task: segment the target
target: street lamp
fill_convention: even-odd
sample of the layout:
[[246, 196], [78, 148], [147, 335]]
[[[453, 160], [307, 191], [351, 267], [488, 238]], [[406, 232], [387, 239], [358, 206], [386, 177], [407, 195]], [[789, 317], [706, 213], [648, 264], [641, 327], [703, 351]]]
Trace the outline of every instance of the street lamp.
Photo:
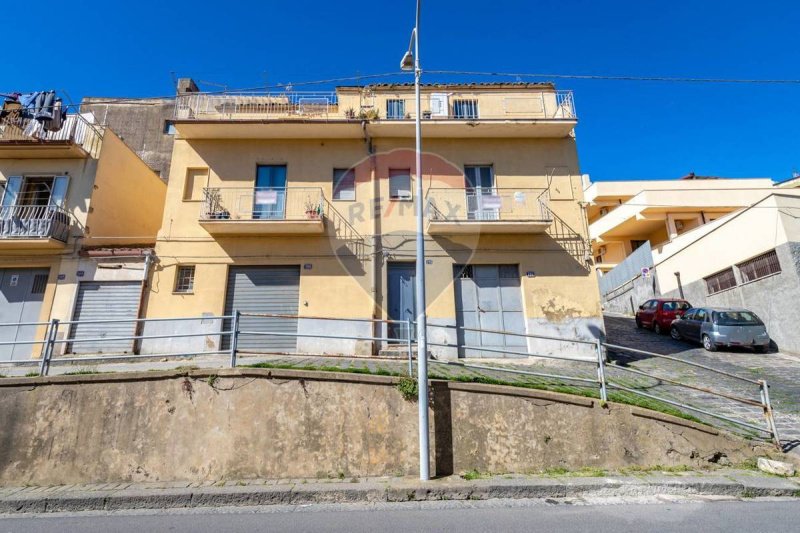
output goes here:
[[429, 465], [428, 380], [426, 331], [427, 327], [425, 281], [424, 220], [424, 205], [422, 179], [421, 148], [421, 114], [419, 40], [420, 0], [416, 0], [416, 19], [409, 46], [400, 63], [400, 68], [405, 71], [414, 71], [415, 87], [416, 187], [416, 275], [415, 279], [416, 299], [416, 317], [418, 374], [419, 442], [420, 479], [424, 481], [430, 480]]

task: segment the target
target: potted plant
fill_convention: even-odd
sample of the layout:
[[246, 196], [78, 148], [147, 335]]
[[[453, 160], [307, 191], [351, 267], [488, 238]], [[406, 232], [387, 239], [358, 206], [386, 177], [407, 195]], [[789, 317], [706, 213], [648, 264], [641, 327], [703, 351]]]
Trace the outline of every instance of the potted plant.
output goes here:
[[351, 107], [345, 110], [345, 117], [348, 119], [354, 119], [356, 118], [356, 114], [355, 110]]
[[221, 190], [217, 188], [210, 188], [205, 191], [206, 214], [208, 219], [217, 220], [225, 220], [230, 219], [230, 212], [222, 206]]
[[379, 119], [379, 111], [374, 108], [362, 108], [358, 114], [358, 118], [364, 120], [375, 120]]
[[313, 201], [309, 198], [307, 198], [304, 204], [304, 208], [306, 217], [311, 220], [316, 220], [320, 218], [321, 214], [321, 206]]

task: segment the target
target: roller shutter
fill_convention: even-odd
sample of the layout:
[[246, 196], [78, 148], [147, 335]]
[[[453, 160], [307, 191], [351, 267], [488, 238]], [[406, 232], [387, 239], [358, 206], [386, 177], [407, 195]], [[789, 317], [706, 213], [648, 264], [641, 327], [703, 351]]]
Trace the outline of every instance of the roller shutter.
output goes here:
[[[133, 336], [135, 331], [142, 286], [139, 281], [111, 281], [95, 282], [80, 282], [73, 321], [82, 321], [130, 319], [130, 321], [115, 323], [81, 323], [72, 325], [70, 332], [70, 339], [101, 339]], [[132, 340], [106, 341], [106, 340], [69, 343], [69, 352], [77, 354], [104, 353], [131, 353], [134, 344]]]
[[[289, 266], [271, 267], [231, 267], [228, 275], [225, 314], [230, 315], [236, 310], [246, 313], [278, 314], [296, 316], [298, 312], [300, 272], [299, 266]], [[296, 353], [297, 342], [296, 337], [286, 336], [260, 336], [241, 334], [236, 348], [243, 351], [273, 353]], [[297, 334], [297, 319], [242, 316], [240, 322], [240, 331], [271, 331]], [[223, 347], [229, 345], [229, 340], [226, 336]], [[225, 323], [225, 329], [229, 330], [231, 324]]]

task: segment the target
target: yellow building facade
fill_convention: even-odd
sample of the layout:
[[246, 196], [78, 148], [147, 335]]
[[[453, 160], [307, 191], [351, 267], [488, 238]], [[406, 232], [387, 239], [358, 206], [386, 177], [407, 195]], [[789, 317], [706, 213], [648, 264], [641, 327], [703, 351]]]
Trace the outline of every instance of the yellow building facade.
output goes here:
[[[134, 320], [139, 312], [143, 284], [146, 279], [144, 246], [152, 248], [162, 217], [166, 185], [111, 131], [97, 124], [93, 114], [69, 113], [58, 131], [46, 129], [33, 118], [26, 118], [16, 106], [8, 106], [0, 118], [0, 323], [0, 341], [18, 343], [14, 345], [0, 345], [0, 360], [20, 360], [40, 355], [41, 344], [30, 342], [43, 339], [46, 323], [52, 319], [65, 321], [92, 316], [91, 306], [104, 300], [109, 306], [101, 315], [112, 319], [123, 307]], [[59, 339], [92, 335], [92, 331], [80, 331], [66, 325], [59, 330]], [[122, 302], [124, 306], [115, 306], [113, 297], [123, 285], [134, 300]], [[60, 343], [58, 350], [80, 353], [94, 348]], [[135, 328], [135, 321], [125, 325], [132, 332]]]
[[[239, 350], [367, 355], [404, 346], [408, 319], [413, 317], [415, 180], [422, 179], [424, 188], [427, 300], [432, 354], [441, 358], [514, 356], [514, 352], [581, 354], [578, 345], [523, 337], [527, 334], [595, 339], [602, 328], [596, 278], [590, 269], [580, 173], [573, 130], [577, 123], [571, 94], [547, 84], [425, 85], [422, 98], [423, 176], [414, 175], [414, 118], [413, 85], [340, 86], [335, 93], [284, 93], [272, 95], [212, 95], [190, 91], [177, 95], [175, 137], [163, 223], [157, 237], [155, 266], [145, 309], [148, 317], [199, 317], [183, 324], [147, 324], [153, 334], [206, 331], [206, 338], [151, 341], [144, 349], [227, 349], [226, 339], [218, 334], [229, 324], [213, 318], [243, 311], [242, 331], [275, 331], [276, 336], [241, 336]], [[330, 339], [323, 336], [381, 337], [389, 340]], [[498, 329], [519, 335], [491, 334]]]

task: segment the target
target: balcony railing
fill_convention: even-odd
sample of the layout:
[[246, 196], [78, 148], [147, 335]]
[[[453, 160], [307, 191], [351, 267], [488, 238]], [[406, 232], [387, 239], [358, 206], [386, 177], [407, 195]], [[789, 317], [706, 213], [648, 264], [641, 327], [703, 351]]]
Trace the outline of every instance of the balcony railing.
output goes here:
[[203, 203], [200, 217], [200, 221], [251, 221], [290, 221], [319, 220], [323, 217], [324, 198], [320, 187], [289, 187], [283, 188], [261, 187], [240, 188], [224, 187], [203, 189]]
[[99, 146], [102, 138], [102, 133], [96, 126], [90, 122], [91, 114], [70, 113], [65, 117], [61, 126], [57, 131], [52, 131], [37, 119], [26, 117], [13, 110], [0, 118], [0, 144], [4, 143], [42, 145], [49, 143], [71, 143], [82, 146], [88, 153], [94, 153]]
[[[360, 106], [352, 107], [340, 103], [336, 92], [285, 92], [281, 93], [227, 93], [223, 94], [191, 93], [177, 96], [174, 119], [179, 120], [251, 120], [255, 119], [274, 120], [292, 118], [312, 119], [393, 120], [411, 120], [416, 118], [416, 108], [414, 96], [404, 94], [395, 96], [378, 93], [360, 99]], [[515, 94], [486, 94], [482, 93], [461, 97], [437, 96], [427, 92], [421, 96], [422, 119], [434, 121], [439, 120], [576, 120], [573, 91], [526, 91]]]
[[0, 206], [0, 241], [8, 239], [53, 239], [63, 242], [67, 242], [70, 224], [70, 215], [61, 207], [51, 205], [47, 206], [35, 205]]
[[175, 119], [216, 119], [221, 120], [234, 119], [247, 120], [245, 119], [298, 117], [309, 118], [327, 118], [338, 113], [337, 96], [335, 92], [286, 92], [282, 93], [257, 93], [195, 94], [179, 95], [176, 100]]
[[431, 188], [426, 195], [428, 220], [440, 222], [524, 222], [529, 221], [540, 222], [551, 221], [551, 216], [547, 204], [548, 197], [546, 189], [525, 189], [473, 188], [460, 189], [448, 188]]

